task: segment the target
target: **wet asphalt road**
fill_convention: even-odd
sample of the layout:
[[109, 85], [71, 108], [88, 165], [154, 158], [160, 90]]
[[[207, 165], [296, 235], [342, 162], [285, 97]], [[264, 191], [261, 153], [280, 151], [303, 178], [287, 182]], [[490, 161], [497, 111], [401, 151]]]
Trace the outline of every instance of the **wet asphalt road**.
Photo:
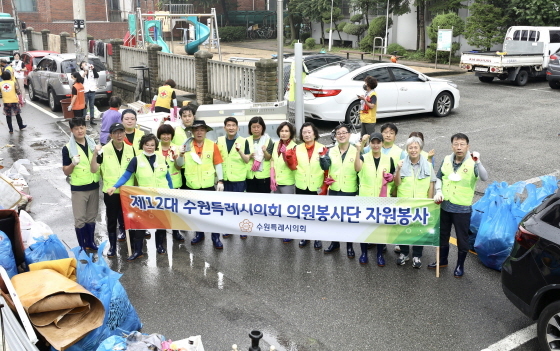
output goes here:
[[[147, 243], [147, 256], [132, 263], [126, 262], [126, 245], [119, 244], [118, 257], [109, 261], [112, 268], [123, 274], [121, 280], [140, 316], [146, 333], [161, 333], [172, 340], [200, 334], [207, 351], [226, 351], [235, 343], [242, 350], [251, 345], [247, 334], [254, 328], [265, 333], [261, 346], [273, 345], [279, 350], [480, 350], [533, 323], [516, 309], [502, 293], [499, 273], [483, 266], [473, 254], [467, 258], [465, 278], [453, 279], [452, 267], [444, 268], [439, 279], [424, 267], [435, 258], [435, 248], [425, 248], [422, 269], [415, 270], [409, 265], [395, 266], [393, 252], [386, 253], [387, 266], [381, 269], [373, 264], [360, 266], [357, 261], [348, 259], [343, 251], [328, 256], [310, 247], [299, 249], [296, 242], [283, 245], [279, 239], [251, 237], [243, 241], [237, 236], [224, 240], [224, 251], [213, 250], [209, 236], [204, 244], [193, 247], [189, 242], [193, 235], [189, 233], [186, 243], [174, 243], [169, 233], [167, 243], [168, 255], [156, 255], [153, 236]], [[556, 171], [558, 134], [555, 102], [560, 92], [551, 90], [545, 81], [530, 82], [526, 87], [516, 87], [506, 82], [482, 83], [470, 74], [447, 77], [460, 85], [461, 107], [446, 118], [435, 118], [429, 114], [380, 120], [394, 122], [400, 129], [397, 143], [403, 144], [410, 131], [423, 131], [428, 149], [435, 148], [438, 164], [450, 150], [449, 137], [456, 132], [465, 132], [471, 138], [471, 150], [479, 151], [483, 162], [490, 175], [489, 183], [478, 183], [477, 190], [481, 193], [491, 181], [520, 181]], [[29, 158], [36, 167], [29, 181], [33, 200], [31, 216], [45, 222], [70, 246], [76, 245], [70, 199], [70, 188], [61, 169], [61, 148], [67, 141], [68, 126], [62, 119], [56, 119], [27, 104], [21, 113], [29, 129], [8, 135], [4, 118], [0, 119], [0, 146], [15, 144], [0, 150], [5, 166], [20, 158]], [[98, 215], [98, 241], [106, 240], [105, 218]], [[330, 132], [336, 123], [319, 122], [321, 133]], [[533, 340], [515, 350], [535, 350], [537, 343]], [[449, 258], [454, 261], [457, 249], [453, 247]], [[38, 102], [39, 107], [46, 108], [46, 104]]]

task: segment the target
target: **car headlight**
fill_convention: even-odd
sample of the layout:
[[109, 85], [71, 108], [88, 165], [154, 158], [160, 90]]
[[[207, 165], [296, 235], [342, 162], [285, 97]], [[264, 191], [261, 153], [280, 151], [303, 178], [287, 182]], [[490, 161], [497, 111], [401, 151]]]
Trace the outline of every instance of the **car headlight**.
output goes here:
[[457, 89], [457, 84], [451, 82], [447, 82], [448, 85], [452, 86], [452, 87]]

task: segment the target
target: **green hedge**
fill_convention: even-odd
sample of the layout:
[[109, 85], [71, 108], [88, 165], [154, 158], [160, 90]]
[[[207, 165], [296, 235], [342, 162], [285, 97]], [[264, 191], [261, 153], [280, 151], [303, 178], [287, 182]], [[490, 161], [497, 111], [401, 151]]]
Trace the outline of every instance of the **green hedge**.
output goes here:
[[305, 47], [310, 50], [314, 49], [316, 45], [316, 42], [314, 38], [307, 38], [305, 41]]
[[246, 38], [247, 29], [245, 27], [241, 26], [225, 26], [227, 27], [223, 27], [219, 28], [220, 41], [226, 42], [230, 42], [241, 41], [245, 40]]
[[387, 54], [391, 54], [395, 51], [396, 51], [398, 56], [404, 56], [407, 54], [407, 50], [402, 46], [396, 43], [391, 43], [387, 48]]

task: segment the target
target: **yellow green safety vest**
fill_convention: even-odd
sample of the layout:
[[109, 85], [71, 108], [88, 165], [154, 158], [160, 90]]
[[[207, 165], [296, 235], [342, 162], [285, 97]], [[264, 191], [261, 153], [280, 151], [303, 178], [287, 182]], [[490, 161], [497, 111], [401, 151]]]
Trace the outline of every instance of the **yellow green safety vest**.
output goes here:
[[[278, 153], [279, 142], [276, 142], [273, 149], [272, 158], [274, 164], [275, 174], [276, 181], [278, 185], [295, 185], [295, 171], [291, 170], [283, 159], [283, 155]], [[289, 150], [295, 148], [296, 144], [292, 139], [285, 149]]]
[[18, 103], [19, 99], [16, 90], [16, 86], [14, 82], [10, 80], [6, 81], [4, 80], [0, 82], [0, 86], [2, 87], [2, 91], [1, 96], [4, 103]]
[[165, 85], [158, 88], [158, 93], [155, 105], [157, 107], [161, 107], [169, 109], [171, 108], [172, 96], [174, 89], [167, 85]]
[[356, 149], [353, 145], [349, 145], [344, 161], [342, 161], [341, 153], [337, 145], [330, 149], [329, 154], [331, 161], [331, 165], [329, 171], [329, 175], [336, 181], [330, 185], [330, 189], [335, 191], [350, 192], [356, 192], [358, 189], [358, 176], [354, 166], [356, 154]]
[[[359, 196], [379, 197], [381, 191], [383, 176], [383, 172], [389, 173], [391, 168], [391, 158], [387, 155], [381, 154], [380, 158], [379, 165], [376, 169], [372, 152], [363, 155], [364, 159], [361, 170], [358, 175], [360, 181], [359, 188]], [[391, 193], [393, 182], [387, 183], [387, 194]]]
[[[100, 169], [103, 181], [103, 186], [102, 191], [106, 193], [109, 188], [116, 184], [119, 179], [124, 174], [129, 163], [135, 155], [133, 147], [123, 142], [123, 151], [120, 164], [112, 142], [110, 142], [102, 147], [103, 153], [103, 161], [100, 166]], [[134, 185], [134, 178], [132, 177], [123, 185], [130, 186]], [[120, 189], [116, 189], [114, 193], [119, 193]]]
[[154, 163], [154, 168], [153, 170], [146, 156], [141, 152], [137, 157], [137, 168], [135, 174], [138, 186], [142, 187], [163, 188], [169, 188], [168, 181], [167, 183], [166, 175], [168, 171], [167, 164], [165, 160], [161, 154], [156, 153], [156, 159]]
[[386, 156], [390, 156], [393, 160], [394, 165], [396, 166], [400, 160], [402, 155], [403, 150], [399, 147], [397, 145], [393, 145], [390, 150], [388, 154], [386, 154]]
[[454, 174], [452, 155], [445, 156], [445, 158], [441, 168], [443, 174], [442, 181], [442, 191], [445, 199], [456, 205], [471, 206], [474, 195], [477, 178], [474, 172], [475, 162], [470, 158], [466, 158], [463, 163], [458, 169], [456, 173], [461, 177], [461, 181], [453, 181], [448, 178], [453, 172]]
[[427, 176], [422, 179], [417, 179], [416, 174], [414, 174], [414, 169], [411, 169], [412, 176], [402, 177], [401, 182], [397, 189], [397, 197], [416, 198], [428, 198], [428, 193], [431, 183], [431, 176]]
[[[202, 151], [200, 158], [202, 162], [201, 164], [196, 163], [188, 152], [184, 156], [185, 162], [184, 167], [185, 171], [186, 185], [192, 189], [197, 189], [213, 187], [215, 178], [215, 170], [213, 162], [214, 143], [208, 139], [205, 139]], [[194, 152], [194, 139], [191, 143], [191, 152]]]
[[[245, 181], [247, 173], [246, 170], [247, 164], [242, 158], [238, 151], [236, 149], [234, 144], [231, 149], [229, 153], [228, 153], [226, 141], [226, 136], [220, 136], [217, 143], [221, 155], [223, 160], [222, 167], [224, 180], [230, 181], [234, 182]], [[245, 145], [245, 139], [242, 137], [238, 137], [235, 141], [239, 146], [239, 147], [244, 149]]]
[[137, 150], [137, 153], [141, 153], [142, 151], [140, 148], [140, 140], [145, 133], [139, 129], [135, 128], [134, 133], [134, 138], [132, 144], [133, 147], [136, 152]]
[[[166, 163], [169, 167], [168, 169], [173, 184], [173, 188], [176, 189], [181, 188], [182, 184], [182, 180], [181, 171], [175, 168], [175, 162], [171, 156], [164, 157], [163, 154], [161, 147], [161, 141], [159, 147], [156, 152], [165, 158]], [[171, 143], [170, 148], [175, 154], [179, 154], [179, 147]]]
[[[179, 146], [183, 145], [186, 140], [190, 137], [192, 136], [192, 132], [189, 129], [186, 133], [185, 130], [184, 126], [181, 122], [181, 125], [176, 127], [175, 130], [175, 134], [173, 140], [172, 138], [172, 143]], [[189, 135], [186, 134], [188, 133]]]
[[300, 189], [305, 190], [315, 191], [319, 190], [323, 183], [324, 179], [324, 171], [321, 169], [319, 159], [319, 151], [325, 146], [318, 142], [315, 142], [314, 148], [311, 159], [309, 159], [307, 150], [304, 143], [296, 146], [297, 168], [295, 172], [295, 186]]
[[[77, 150], [80, 157], [80, 162], [74, 168], [70, 176], [70, 184], [74, 186], [79, 186], [88, 185], [94, 182], [99, 182], [100, 176], [99, 170], [95, 173], [90, 172], [90, 167], [91, 157], [93, 156], [93, 152], [89, 151], [87, 156], [79, 145], [76, 145]], [[66, 146], [69, 151], [70, 149], [69, 142]], [[86, 148], [88, 146], [86, 140]]]
[[[246, 179], [254, 179], [252, 178], [261, 179], [270, 178], [270, 160], [266, 161], [263, 157], [263, 168], [261, 172], [254, 172], [250, 170], [253, 164], [252, 160], [246, 165], [247, 173]], [[252, 135], [247, 138], [249, 146], [250, 153], [254, 153], [254, 140]], [[268, 146], [270, 138], [264, 135], [260, 137], [266, 139], [263, 145]]]

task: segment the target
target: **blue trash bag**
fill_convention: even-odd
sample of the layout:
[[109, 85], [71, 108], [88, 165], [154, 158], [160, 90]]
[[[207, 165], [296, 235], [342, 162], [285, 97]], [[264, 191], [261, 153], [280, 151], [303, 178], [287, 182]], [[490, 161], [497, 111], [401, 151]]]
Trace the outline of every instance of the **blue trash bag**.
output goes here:
[[487, 219], [482, 222], [475, 242], [475, 249], [481, 262], [488, 267], [500, 271], [503, 263], [510, 253], [514, 240], [517, 227], [517, 223], [511, 211], [513, 204], [512, 199], [505, 199], [501, 197], [497, 197], [495, 201], [490, 205], [493, 216]]
[[78, 247], [72, 249], [78, 261], [77, 274], [77, 282], [97, 297], [102, 302], [105, 309], [105, 313], [103, 325], [95, 329], [69, 348], [66, 350], [73, 351], [95, 351], [103, 341], [113, 335], [120, 335], [141, 329], [142, 325], [134, 307], [131, 304], [124, 288], [119, 280], [122, 275], [111, 270], [104, 259], [102, 254], [107, 242], [104, 242], [99, 246], [98, 259], [95, 263], [92, 259], [93, 255], [89, 255]]
[[14, 275], [18, 274], [17, 266], [13, 252], [11, 242], [7, 235], [2, 231], [0, 231], [0, 264], [6, 271], [11, 280]]
[[96, 350], [97, 351], [109, 351], [126, 350], [127, 348], [127, 343], [125, 338], [121, 336], [117, 335], [113, 335], [103, 341]]
[[537, 188], [535, 184], [529, 183], [531, 184], [526, 184], [525, 189], [527, 193], [527, 196], [523, 202], [516, 201], [513, 205], [511, 211], [515, 219], [517, 224], [519, 224], [529, 211], [530, 211], [541, 203], [537, 197]]
[[56, 234], [51, 234], [45, 239], [44, 237], [34, 238], [36, 242], [30, 246], [25, 250], [25, 261], [27, 265], [34, 263], [52, 260], [56, 260], [60, 259], [69, 258], [68, 253], [64, 245], [57, 236]]
[[537, 199], [539, 203], [540, 204], [545, 197], [552, 194], [558, 189], [558, 185], [556, 177], [552, 176], [541, 176], [540, 178], [542, 185], [541, 187], [537, 189]]
[[487, 187], [484, 195], [476, 202], [472, 205], [472, 209], [470, 225], [470, 231], [475, 237], [478, 232], [482, 218], [487, 212], [491, 203], [495, 197], [499, 195], [497, 190], [498, 184], [497, 182], [494, 182]]

